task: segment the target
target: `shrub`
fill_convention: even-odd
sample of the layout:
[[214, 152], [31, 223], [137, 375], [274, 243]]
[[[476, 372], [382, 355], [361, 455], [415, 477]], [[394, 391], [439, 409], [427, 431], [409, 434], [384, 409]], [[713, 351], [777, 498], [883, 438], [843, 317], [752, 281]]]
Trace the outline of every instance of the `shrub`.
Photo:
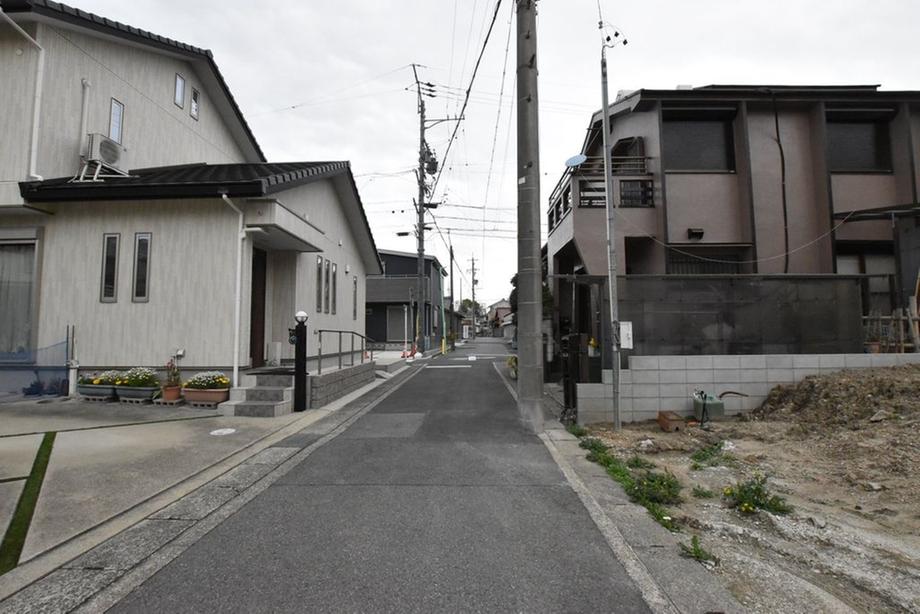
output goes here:
[[669, 471], [662, 473], [649, 471], [634, 481], [631, 495], [641, 502], [646, 501], [661, 504], [676, 504], [682, 501], [680, 496], [681, 484], [674, 474]]
[[230, 384], [230, 380], [222, 372], [210, 371], [196, 374], [184, 383], [186, 388], [195, 389], [219, 389], [228, 388]]
[[159, 381], [154, 371], [148, 368], [142, 367], [135, 367], [123, 373], [121, 373], [114, 383], [119, 386], [134, 387], [155, 387], [159, 386]]
[[651, 469], [655, 468], [655, 464], [637, 455], [636, 454], [625, 462], [627, 466], [632, 469]]
[[775, 514], [786, 514], [792, 511], [792, 506], [788, 504], [784, 498], [770, 493], [766, 485], [766, 476], [758, 475], [751, 479], [724, 488], [722, 494], [724, 499], [729, 507], [738, 509], [739, 513], [752, 514], [761, 509]]

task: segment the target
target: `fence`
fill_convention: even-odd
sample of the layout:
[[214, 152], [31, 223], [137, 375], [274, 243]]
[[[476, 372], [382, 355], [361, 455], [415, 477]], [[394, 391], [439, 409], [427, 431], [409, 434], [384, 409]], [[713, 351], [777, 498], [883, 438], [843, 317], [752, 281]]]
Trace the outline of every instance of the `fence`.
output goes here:
[[67, 394], [67, 365], [70, 349], [70, 342], [65, 340], [43, 348], [13, 353], [0, 353], [0, 396], [21, 395], [58, 395]]

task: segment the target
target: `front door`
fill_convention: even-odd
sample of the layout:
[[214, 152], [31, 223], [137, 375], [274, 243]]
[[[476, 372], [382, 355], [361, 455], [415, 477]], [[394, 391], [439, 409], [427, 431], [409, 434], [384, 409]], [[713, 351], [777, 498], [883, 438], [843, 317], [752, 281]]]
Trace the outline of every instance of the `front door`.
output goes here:
[[265, 361], [265, 307], [267, 255], [265, 251], [253, 248], [252, 263], [251, 302], [250, 349], [251, 367], [260, 367], [264, 365]]

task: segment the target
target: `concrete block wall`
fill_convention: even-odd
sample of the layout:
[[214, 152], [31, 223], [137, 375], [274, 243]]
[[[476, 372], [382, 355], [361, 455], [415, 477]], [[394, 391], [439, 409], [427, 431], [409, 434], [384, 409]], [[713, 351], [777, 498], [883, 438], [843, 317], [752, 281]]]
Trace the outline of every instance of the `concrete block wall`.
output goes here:
[[[629, 369], [621, 370], [620, 391], [621, 421], [630, 422], [655, 419], [659, 410], [671, 410], [683, 415], [693, 414], [691, 396], [695, 390], [703, 390], [716, 396], [724, 391], [733, 391], [749, 395], [745, 397], [728, 396], [724, 398], [726, 414], [735, 414], [759, 407], [775, 385], [796, 383], [811, 375], [824, 374], [846, 369], [893, 366], [920, 363], [920, 354], [815, 354], [803, 355], [780, 354], [774, 355], [634, 356], [629, 356]], [[582, 424], [612, 421], [612, 390], [610, 384], [612, 372], [608, 370], [603, 373], [603, 383], [577, 384], [578, 422]]]
[[373, 360], [364, 363], [319, 375], [308, 375], [308, 380], [310, 408], [319, 408], [340, 398], [374, 381], [375, 377], [376, 364]]

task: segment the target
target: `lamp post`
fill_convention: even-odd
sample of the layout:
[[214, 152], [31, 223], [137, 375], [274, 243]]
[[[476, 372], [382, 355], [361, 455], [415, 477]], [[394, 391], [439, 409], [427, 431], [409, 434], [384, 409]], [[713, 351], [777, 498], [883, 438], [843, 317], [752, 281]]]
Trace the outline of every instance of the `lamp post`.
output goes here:
[[301, 310], [296, 313], [294, 317], [296, 324], [294, 330], [295, 360], [294, 387], [294, 411], [300, 412], [307, 410], [307, 392], [306, 387], [307, 365], [307, 345], [306, 322], [308, 318], [307, 314]]

